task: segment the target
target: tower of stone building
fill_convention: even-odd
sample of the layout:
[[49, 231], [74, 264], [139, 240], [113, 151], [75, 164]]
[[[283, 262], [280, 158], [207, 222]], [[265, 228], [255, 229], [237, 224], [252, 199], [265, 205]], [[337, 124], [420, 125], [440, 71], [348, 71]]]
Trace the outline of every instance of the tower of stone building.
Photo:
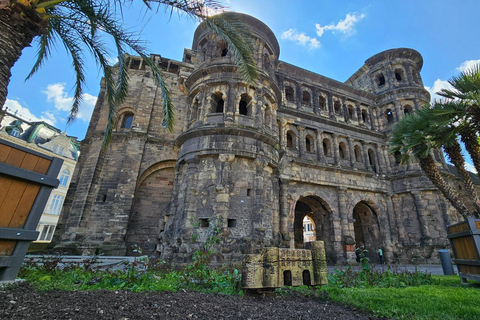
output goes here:
[[222, 257], [228, 257], [248, 253], [257, 248], [273, 244], [279, 239], [278, 218], [278, 185], [276, 177], [276, 170], [278, 163], [278, 133], [276, 123], [276, 114], [281, 94], [275, 79], [274, 69], [279, 55], [279, 48], [276, 38], [267, 26], [253, 17], [242, 15], [242, 20], [251, 30], [255, 39], [254, 57], [261, 73], [256, 84], [247, 84], [237, 72], [228, 47], [202, 24], [195, 32], [192, 48], [196, 53], [194, 60], [195, 70], [184, 83], [187, 92], [187, 109], [185, 131], [177, 139], [178, 156], [172, 202], [166, 217], [165, 229], [161, 230], [162, 252], [165, 256], [173, 256], [179, 261], [188, 257], [211, 236], [220, 235], [225, 240], [222, 244]]

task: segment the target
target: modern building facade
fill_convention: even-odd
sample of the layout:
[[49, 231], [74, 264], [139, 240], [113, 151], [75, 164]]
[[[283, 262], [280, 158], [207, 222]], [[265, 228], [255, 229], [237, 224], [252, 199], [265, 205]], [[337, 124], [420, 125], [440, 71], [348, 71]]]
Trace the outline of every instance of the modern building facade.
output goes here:
[[[9, 141], [26, 148], [51, 156], [59, 157], [64, 160], [63, 165], [60, 171], [58, 178], [60, 182], [58, 188], [52, 190], [48, 201], [37, 228], [39, 232], [39, 238], [33, 243], [40, 244], [46, 244], [50, 242], [53, 236], [61, 211], [63, 204], [78, 158], [79, 143], [75, 137], [68, 136], [63, 132], [56, 128], [42, 121], [29, 121], [13, 113], [6, 111], [2, 111], [2, 115], [0, 123], [0, 137], [5, 140]], [[37, 245], [36, 248], [42, 248]]]
[[[174, 133], [170, 133], [163, 127], [162, 96], [148, 68], [139, 57], [130, 57], [130, 95], [118, 111], [119, 117], [112, 141], [105, 151], [101, 147], [107, 120], [104, 82], [84, 141], [55, 241], [59, 247], [80, 253], [97, 250], [116, 255], [128, 254], [131, 245], [143, 246], [145, 253], [157, 253], [176, 262], [184, 262], [213, 235], [220, 238], [214, 258], [217, 262], [241, 260], [244, 254], [257, 253], [265, 247], [303, 248], [303, 220], [307, 216], [313, 221], [316, 240], [324, 240], [328, 263], [355, 262], [355, 245], [364, 244], [373, 254], [380, 245], [389, 261], [409, 261], [412, 254], [420, 254], [427, 261], [437, 261], [436, 249], [448, 245], [444, 226], [459, 218], [414, 161], [402, 167], [388, 149], [388, 136], [394, 124], [406, 114], [414, 111], [430, 100], [429, 94], [424, 88], [420, 74], [423, 62], [421, 55], [413, 49], [399, 48], [385, 51], [372, 56], [345, 82], [337, 81], [279, 60], [280, 50], [276, 37], [264, 23], [250, 16], [240, 15], [255, 35], [255, 59], [261, 75], [255, 84], [247, 84], [239, 74], [226, 45], [201, 24], [195, 32], [191, 49], [185, 49], [182, 62], [151, 55], [165, 70], [165, 75], [176, 109]], [[445, 175], [452, 177], [440, 151], [433, 151], [439, 167]]]

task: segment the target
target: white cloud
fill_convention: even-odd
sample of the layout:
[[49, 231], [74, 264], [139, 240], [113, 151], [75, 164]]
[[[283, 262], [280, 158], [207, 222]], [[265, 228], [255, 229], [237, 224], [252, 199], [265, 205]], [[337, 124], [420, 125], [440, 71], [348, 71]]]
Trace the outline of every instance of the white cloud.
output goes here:
[[[65, 83], [55, 83], [47, 86], [46, 90], [42, 91], [47, 97], [47, 102], [53, 102], [55, 109], [61, 112], [69, 112], [72, 106], [73, 102], [73, 97], [68, 95], [65, 91]], [[83, 100], [79, 107], [79, 111], [77, 115], [77, 118], [87, 122], [89, 121], [95, 105], [97, 97], [91, 95], [85, 92], [82, 96]]]
[[31, 112], [28, 108], [21, 105], [19, 101], [15, 100], [7, 99], [4, 106], [8, 107], [8, 111], [15, 114], [15, 113], [22, 118], [28, 121], [33, 121], [31, 122], [40, 121], [44, 121], [49, 124], [54, 126], [56, 121], [55, 117], [50, 117], [50, 115], [46, 112], [41, 113], [47, 117], [41, 116], [43, 117], [38, 117]]
[[443, 99], [441, 98], [444, 98], [436, 94], [438, 92], [443, 89], [452, 89], [452, 86], [447, 82], [449, 81], [445, 80], [438, 79], [434, 82], [433, 87], [431, 87], [425, 86], [425, 88], [431, 95], [431, 101]]
[[327, 30], [334, 32], [338, 32], [342, 34], [346, 37], [353, 35], [356, 31], [355, 28], [355, 24], [367, 16], [363, 14], [351, 13], [347, 13], [345, 19], [341, 20], [336, 24], [332, 24], [328, 25], [322, 27], [320, 24], [316, 24], [317, 35], [321, 38], [324, 33]]
[[465, 166], [466, 170], [471, 171], [469, 172], [477, 173], [476, 169], [475, 169], [474, 165], [467, 162], [466, 161]]
[[472, 69], [475, 65], [480, 65], [480, 59], [478, 60], [469, 60], [465, 61], [458, 67], [455, 69], [461, 72]]
[[308, 36], [304, 33], [299, 33], [294, 29], [290, 29], [282, 33], [281, 38], [287, 40], [294, 41], [298, 44], [304, 46], [308, 46], [310, 49], [319, 48], [321, 45], [318, 39]]

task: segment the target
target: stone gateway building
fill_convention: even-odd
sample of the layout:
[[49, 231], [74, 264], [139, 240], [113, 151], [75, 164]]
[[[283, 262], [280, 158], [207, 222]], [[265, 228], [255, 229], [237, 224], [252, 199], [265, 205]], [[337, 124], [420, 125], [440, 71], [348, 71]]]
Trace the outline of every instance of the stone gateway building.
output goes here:
[[[418, 51], [404, 48], [392, 49], [374, 55], [344, 83], [323, 76], [279, 60], [280, 47], [272, 31], [263, 22], [242, 13], [242, 20], [251, 28], [256, 40], [254, 56], [261, 74], [256, 84], [246, 84], [238, 73], [227, 46], [201, 24], [195, 32], [191, 49], [185, 49], [182, 62], [151, 55], [163, 67], [176, 109], [174, 133], [170, 133], [163, 126], [162, 97], [149, 69], [139, 57], [130, 57], [130, 94], [118, 111], [117, 125], [107, 151], [101, 148], [107, 121], [107, 106], [104, 99], [105, 90], [103, 84], [80, 155], [55, 238], [58, 247], [82, 253], [98, 251], [114, 255], [130, 254], [132, 245], [143, 247], [145, 255], [156, 252], [175, 262], [184, 262], [213, 235], [219, 240], [214, 256], [215, 262], [240, 261], [245, 254], [259, 253], [263, 247], [300, 248], [304, 246], [303, 221], [306, 216], [311, 219], [316, 239], [324, 241], [327, 259], [330, 264], [355, 261], [355, 246], [363, 243], [375, 259], [378, 246], [383, 249], [387, 262], [406, 262], [418, 254], [427, 262], [437, 261], [436, 249], [447, 246], [445, 226], [458, 219], [455, 212], [423, 173], [416, 161], [400, 167], [395, 155], [389, 155], [388, 136], [394, 124], [406, 114], [414, 111], [430, 100], [429, 94], [424, 88], [420, 74], [423, 61]], [[434, 151], [439, 167], [446, 175], [451, 175], [440, 151]]]

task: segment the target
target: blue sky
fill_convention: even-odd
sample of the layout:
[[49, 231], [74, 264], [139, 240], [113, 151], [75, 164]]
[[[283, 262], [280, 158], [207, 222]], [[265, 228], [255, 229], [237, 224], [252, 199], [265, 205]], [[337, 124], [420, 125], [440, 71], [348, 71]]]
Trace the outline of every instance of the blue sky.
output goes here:
[[[480, 0], [442, 1], [415, 1], [411, 0], [395, 1], [339, 1], [299, 0], [295, 1], [273, 0], [232, 0], [223, 2], [231, 10], [252, 15], [267, 24], [275, 34], [280, 46], [280, 59], [284, 61], [343, 82], [363, 65], [364, 61], [373, 55], [384, 50], [400, 47], [412, 48], [423, 54], [424, 66], [421, 75], [428, 90], [435, 92], [447, 85], [446, 80], [476, 62], [480, 62], [479, 20]], [[35, 46], [24, 50], [23, 55], [13, 68], [7, 103], [10, 111], [18, 110], [18, 114], [29, 120], [44, 120], [80, 139], [84, 138], [91, 113], [99, 91], [100, 74], [94, 61], [87, 59], [87, 86], [85, 90], [84, 103], [74, 124], [66, 128], [66, 120], [71, 103], [74, 76], [69, 58], [61, 46], [57, 46], [51, 58], [35, 76], [26, 82], [24, 80], [33, 64], [35, 57]], [[134, 7], [126, 11], [124, 22], [129, 29], [141, 32], [142, 38], [146, 40], [149, 51], [176, 60], [181, 60], [184, 48], [190, 48], [197, 22], [186, 17], [170, 16], [162, 11], [154, 15], [145, 13], [141, 4], [137, 3]]]

